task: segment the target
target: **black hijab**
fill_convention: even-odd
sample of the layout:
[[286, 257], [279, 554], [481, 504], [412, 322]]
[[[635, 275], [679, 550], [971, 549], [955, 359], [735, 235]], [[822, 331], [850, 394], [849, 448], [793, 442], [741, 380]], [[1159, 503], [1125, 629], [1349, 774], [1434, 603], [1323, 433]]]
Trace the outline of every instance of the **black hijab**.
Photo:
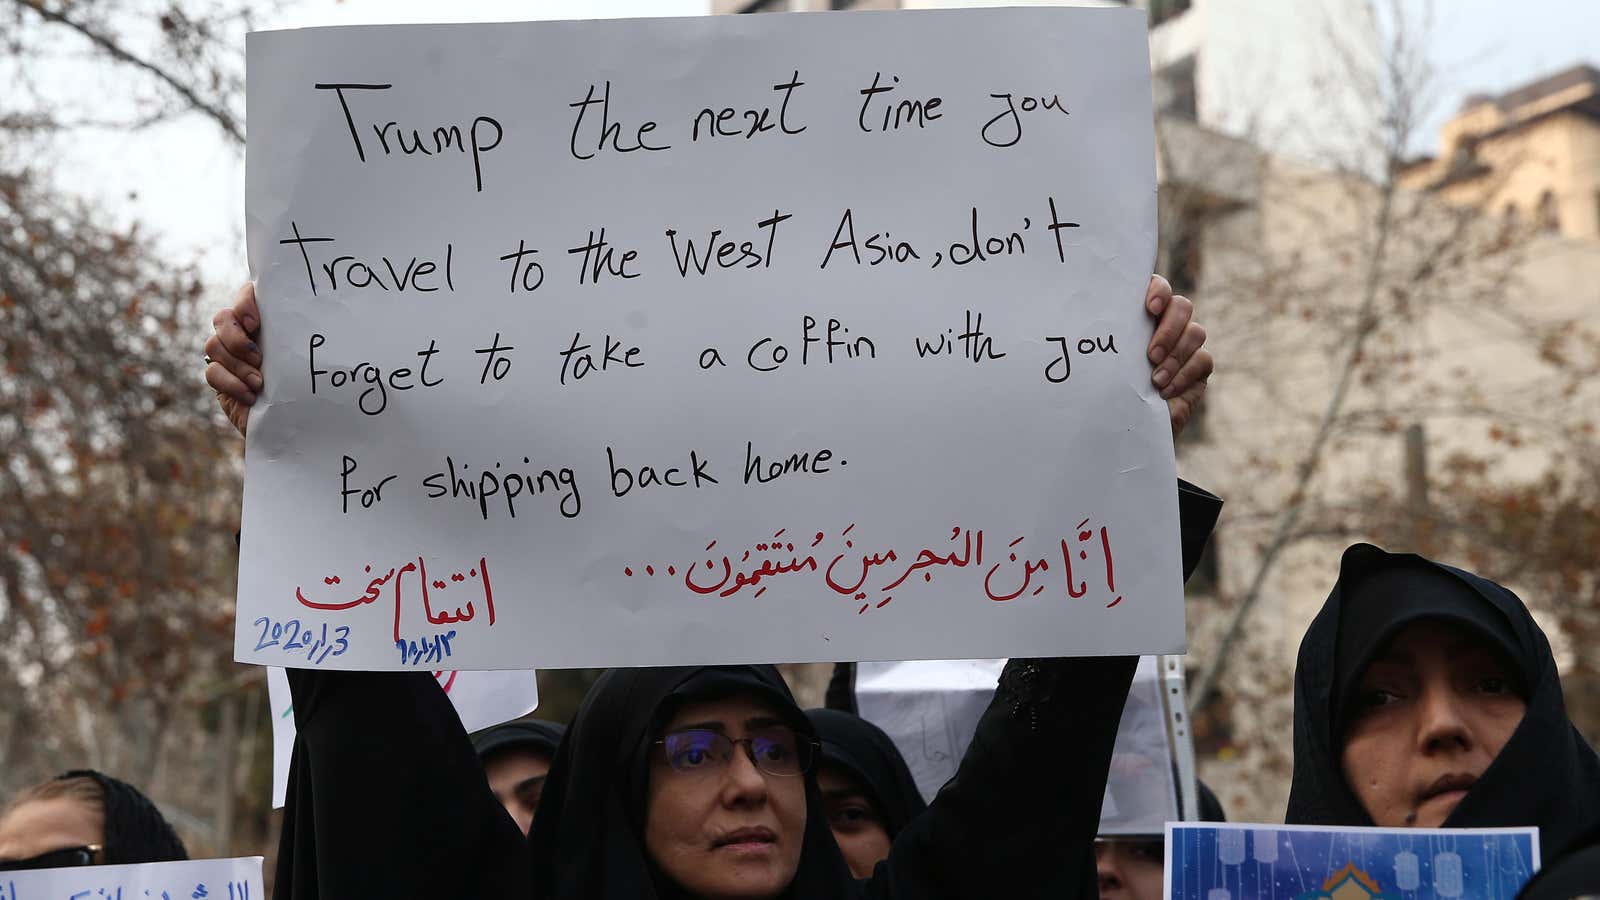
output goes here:
[[492, 756], [506, 750], [515, 749], [527, 749], [553, 759], [564, 734], [565, 725], [540, 719], [517, 719], [487, 728], [472, 735], [472, 744], [479, 758], [486, 761]]
[[1517, 900], [1569, 900], [1600, 895], [1600, 831], [1594, 831], [1573, 842], [1570, 851], [1554, 860], [1544, 856], [1545, 865], [1518, 893]]
[[1373, 654], [1404, 625], [1422, 618], [1443, 619], [1479, 634], [1512, 661], [1527, 708], [1523, 719], [1489, 767], [1446, 820], [1445, 827], [1540, 827], [1542, 856], [1554, 859], [1577, 837], [1600, 823], [1600, 761], [1567, 717], [1555, 663], [1544, 634], [1516, 594], [1482, 577], [1411, 554], [1390, 554], [1366, 543], [1350, 547], [1342, 557], [1339, 579], [1301, 644], [1295, 677], [1294, 766], [1286, 823], [1365, 826], [1373, 823], [1342, 777], [1340, 737], [1349, 699]]
[[[643, 836], [648, 753], [665, 723], [682, 704], [748, 693], [764, 701], [801, 733], [813, 731], [775, 668], [761, 665], [611, 669], [591, 689], [557, 751], [529, 837], [536, 896], [544, 900], [645, 900], [676, 897], [680, 894], [648, 861]], [[830, 832], [814, 777], [806, 775], [807, 818], [799, 868], [787, 896], [797, 898], [851, 897], [855, 885]]]
[[186, 848], [170, 824], [147, 796], [130, 784], [93, 770], [73, 770], [60, 775], [56, 779], [87, 778], [97, 785], [102, 796], [104, 809], [104, 841], [102, 853], [103, 864], [114, 865], [188, 860]]
[[891, 840], [913, 818], [926, 808], [926, 804], [902, 755], [890, 737], [874, 724], [852, 713], [831, 709], [813, 709], [805, 712], [820, 739], [823, 760], [843, 768], [865, 787], [881, 815]]

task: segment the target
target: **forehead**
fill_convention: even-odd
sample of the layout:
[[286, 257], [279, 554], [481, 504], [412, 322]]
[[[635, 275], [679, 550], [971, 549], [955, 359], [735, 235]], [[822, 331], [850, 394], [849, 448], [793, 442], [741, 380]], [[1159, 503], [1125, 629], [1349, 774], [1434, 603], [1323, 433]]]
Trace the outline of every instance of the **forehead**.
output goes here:
[[681, 728], [693, 725], [719, 725], [726, 727], [742, 725], [752, 720], [784, 720], [781, 711], [765, 700], [749, 693], [736, 693], [715, 699], [693, 701], [680, 706], [667, 721], [667, 729]]
[[820, 790], [826, 794], [858, 794], [871, 797], [871, 792], [865, 783], [850, 770], [838, 764], [824, 761], [817, 769], [817, 780]]
[[489, 781], [493, 784], [500, 781], [517, 782], [549, 773], [550, 760], [547, 755], [531, 747], [514, 747], [497, 751], [483, 760], [483, 766]]
[[1441, 654], [1453, 657], [1467, 655], [1488, 655], [1499, 658], [1504, 655], [1499, 648], [1476, 630], [1452, 621], [1441, 619], [1422, 619], [1408, 624], [1389, 639], [1373, 662], [1405, 663], [1425, 654]]
[[82, 802], [66, 797], [26, 802], [0, 820], [0, 857], [15, 859], [31, 857], [53, 850], [104, 842], [103, 825], [96, 811]]

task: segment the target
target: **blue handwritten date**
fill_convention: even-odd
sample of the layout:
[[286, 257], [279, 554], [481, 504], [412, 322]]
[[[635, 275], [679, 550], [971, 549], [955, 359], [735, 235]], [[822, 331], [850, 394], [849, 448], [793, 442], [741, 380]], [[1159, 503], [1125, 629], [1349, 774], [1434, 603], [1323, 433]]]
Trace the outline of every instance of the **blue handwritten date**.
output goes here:
[[350, 626], [338, 626], [331, 630], [324, 622], [318, 631], [294, 618], [285, 622], [276, 622], [266, 617], [259, 617], [252, 623], [262, 631], [255, 647], [257, 651], [277, 647], [287, 653], [301, 655], [313, 664], [320, 664], [330, 657], [340, 656], [349, 649]]
[[402, 665], [440, 664], [451, 656], [451, 642], [458, 633], [454, 630], [430, 636], [425, 635], [415, 640], [400, 639], [396, 641], [396, 647], [400, 655], [400, 661]]

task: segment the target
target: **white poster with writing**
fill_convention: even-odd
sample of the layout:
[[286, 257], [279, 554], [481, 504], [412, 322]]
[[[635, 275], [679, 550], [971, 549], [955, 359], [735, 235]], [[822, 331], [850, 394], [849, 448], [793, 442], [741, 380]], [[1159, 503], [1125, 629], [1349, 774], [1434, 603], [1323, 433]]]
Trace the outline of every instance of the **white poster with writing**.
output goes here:
[[357, 27], [257, 33], [249, 36], [247, 243], [262, 313], [266, 387], [249, 425], [236, 659], [273, 665], [368, 669], [456, 669], [1176, 652], [1184, 647], [1173, 452], [1165, 404], [1151, 386], [1144, 296], [1156, 244], [1153, 130], [1144, 17], [1139, 10], [1007, 9], [474, 25]]
[[267, 900], [262, 881], [262, 856], [121, 865], [112, 865], [0, 872], [0, 900], [186, 900]]
[[[978, 721], [991, 702], [1006, 659], [863, 663], [857, 669], [856, 696], [860, 715], [883, 729], [897, 745], [925, 799], [931, 800], [955, 773], [977, 729]], [[1155, 658], [1143, 657], [1139, 661], [1117, 732], [1100, 819], [1101, 835], [1162, 835], [1166, 822], [1179, 818], [1178, 794], [1172, 751]]]
[[[538, 707], [537, 677], [534, 671], [503, 670], [499, 671], [438, 671], [433, 673], [451, 700], [466, 731], [473, 732], [530, 714]], [[293, 748], [297, 732], [292, 697], [286, 674], [282, 668], [268, 667], [267, 672], [273, 731], [273, 808], [281, 808], [285, 803]]]

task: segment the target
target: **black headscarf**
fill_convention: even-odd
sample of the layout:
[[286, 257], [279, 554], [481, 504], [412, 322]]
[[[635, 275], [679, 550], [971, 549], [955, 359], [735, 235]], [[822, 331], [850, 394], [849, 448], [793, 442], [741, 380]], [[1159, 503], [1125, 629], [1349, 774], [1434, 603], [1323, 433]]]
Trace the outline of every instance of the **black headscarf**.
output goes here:
[[474, 749], [481, 760], [508, 749], [527, 749], [553, 758], [565, 732], [565, 726], [554, 722], [532, 718], [509, 721], [477, 732], [471, 736]]
[[92, 770], [73, 770], [57, 776], [57, 780], [81, 777], [91, 780], [99, 787], [103, 800], [105, 819], [102, 856], [104, 864], [113, 865], [188, 860], [187, 850], [170, 824], [146, 795], [125, 782]]
[[1555, 858], [1577, 837], [1600, 823], [1600, 761], [1567, 717], [1555, 663], [1546, 637], [1518, 597], [1504, 587], [1467, 572], [1410, 554], [1391, 554], [1365, 543], [1346, 550], [1337, 582], [1301, 644], [1295, 677], [1294, 767], [1286, 823], [1359, 826], [1373, 824], [1342, 776], [1342, 729], [1350, 696], [1371, 656], [1404, 625], [1422, 618], [1442, 619], [1474, 631], [1506, 655], [1513, 665], [1526, 706], [1525, 716], [1502, 750], [1443, 824], [1447, 827], [1540, 827], [1542, 856]]
[[926, 804], [902, 755], [892, 739], [876, 725], [852, 713], [829, 709], [813, 709], [805, 712], [821, 742], [823, 760], [843, 768], [867, 789], [884, 822], [891, 840], [913, 818], [926, 808]]
[[1600, 895], [1600, 831], [1593, 831], [1573, 842], [1570, 850], [1559, 858], [1552, 860], [1546, 855], [1544, 867], [1518, 892], [1517, 900], [1569, 900]]
[[[643, 839], [648, 753], [661, 727], [682, 704], [748, 693], [766, 702], [796, 729], [810, 735], [811, 728], [775, 668], [764, 665], [611, 669], [594, 684], [557, 751], [529, 837], [536, 896], [544, 900], [645, 900], [680, 896], [678, 891], [649, 863]], [[850, 897], [855, 885], [830, 832], [813, 775], [806, 775], [807, 818], [799, 869], [787, 895], [796, 898]]]

